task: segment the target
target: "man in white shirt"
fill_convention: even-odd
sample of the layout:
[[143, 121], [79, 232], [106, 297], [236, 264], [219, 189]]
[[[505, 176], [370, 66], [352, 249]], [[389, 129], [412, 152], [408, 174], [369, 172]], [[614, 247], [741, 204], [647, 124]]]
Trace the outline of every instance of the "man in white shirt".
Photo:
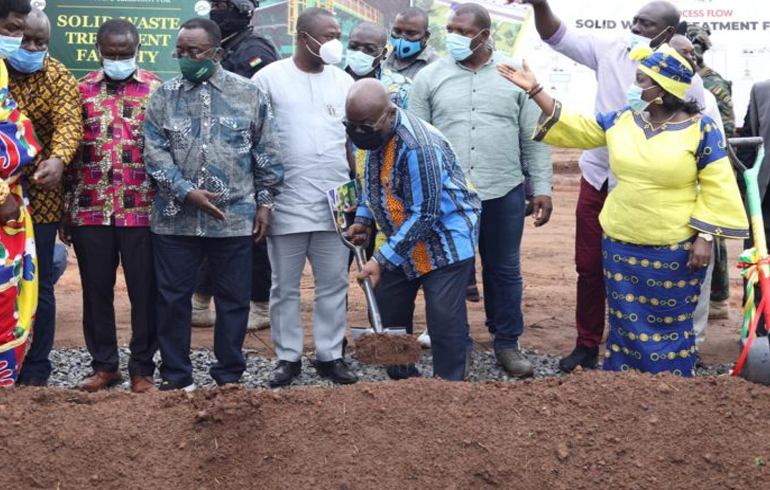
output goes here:
[[272, 274], [272, 285], [270, 299], [270, 318], [278, 362], [269, 379], [271, 387], [288, 385], [300, 374], [303, 349], [303, 329], [300, 307], [300, 283], [306, 259], [310, 260], [315, 281], [315, 300], [313, 322], [317, 373], [341, 384], [356, 383], [357, 377], [343, 361], [343, 342], [346, 330], [346, 297], [348, 286], [348, 252], [337, 235], [326, 198], [326, 191], [349, 180], [350, 168], [346, 150], [346, 134], [342, 122], [347, 94], [354, 81], [348, 74], [333, 65], [342, 60], [341, 29], [333, 14], [320, 8], [308, 8], [297, 19], [297, 42], [294, 57], [270, 64], [252, 78], [268, 96], [273, 107], [285, 169], [284, 191], [276, 200], [268, 243]]

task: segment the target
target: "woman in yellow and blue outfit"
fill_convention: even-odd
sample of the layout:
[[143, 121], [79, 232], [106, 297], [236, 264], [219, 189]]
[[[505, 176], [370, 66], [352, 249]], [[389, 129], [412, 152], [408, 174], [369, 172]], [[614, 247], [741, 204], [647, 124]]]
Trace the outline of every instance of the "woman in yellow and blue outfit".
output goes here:
[[647, 47], [635, 48], [629, 56], [641, 61], [634, 84], [628, 90], [628, 106], [615, 112], [590, 118], [569, 110], [544, 92], [529, 69], [518, 70], [510, 66], [500, 67], [500, 73], [526, 91], [544, 111], [534, 138], [555, 146], [588, 149], [606, 146], [609, 152], [610, 167], [619, 182], [610, 194], [599, 217], [604, 232], [603, 251], [610, 329], [604, 366], [606, 370], [625, 371], [631, 369], [652, 373], [667, 371], [682, 376], [693, 376], [696, 359], [692, 317], [710, 258], [713, 236], [740, 239], [748, 237], [748, 224], [734, 175], [727, 157], [724, 138], [710, 118], [700, 114], [696, 103], [684, 102], [693, 74], [685, 60], [667, 44], [654, 52]]

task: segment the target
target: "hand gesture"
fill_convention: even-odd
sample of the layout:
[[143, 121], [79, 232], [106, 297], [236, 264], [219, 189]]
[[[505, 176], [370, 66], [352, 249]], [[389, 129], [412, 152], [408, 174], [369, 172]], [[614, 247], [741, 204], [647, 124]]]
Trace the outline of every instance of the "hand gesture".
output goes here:
[[356, 223], [347, 228], [345, 236], [346, 239], [355, 245], [360, 246], [367, 242], [370, 238], [372, 231], [372, 227], [360, 223]]
[[265, 207], [260, 207], [257, 212], [255, 218], [254, 231], [253, 229], [255, 243], [258, 243], [266, 237], [269, 231], [271, 216], [271, 210]]
[[15, 223], [20, 217], [20, 206], [16, 199], [14, 194], [9, 194], [4, 203], [0, 207], [0, 223], [4, 226]]
[[59, 158], [53, 157], [51, 158], [40, 162], [31, 180], [36, 185], [41, 189], [50, 191], [56, 188], [61, 182], [64, 169], [64, 162]]
[[712, 243], [708, 242], [704, 239], [700, 237], [697, 237], [693, 245], [689, 258], [687, 266], [690, 272], [694, 273], [709, 266], [711, 259], [713, 247]]
[[218, 194], [205, 190], [196, 189], [189, 192], [186, 197], [186, 201], [202, 211], [221, 221], [226, 221], [226, 215], [210, 201], [217, 199]]
[[372, 288], [376, 288], [381, 279], [382, 273], [382, 268], [378, 262], [374, 259], [370, 259], [365, 265], [362, 271], [358, 273], [357, 278], [358, 283], [361, 284], [368, 278], [371, 282]]
[[497, 66], [498, 71], [501, 76], [513, 83], [526, 92], [529, 92], [537, 87], [538, 83], [533, 72], [530, 69], [525, 59], [521, 70], [512, 65], [502, 63]]
[[534, 223], [535, 227], [539, 227], [548, 223], [551, 217], [553, 209], [552, 199], [548, 196], [539, 195], [532, 198], [533, 209], [533, 213], [535, 221]]

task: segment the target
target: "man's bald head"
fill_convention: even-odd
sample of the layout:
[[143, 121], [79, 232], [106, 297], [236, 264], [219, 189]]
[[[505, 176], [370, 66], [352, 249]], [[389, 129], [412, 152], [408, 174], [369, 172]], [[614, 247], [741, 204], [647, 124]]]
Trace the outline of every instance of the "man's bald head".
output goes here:
[[696, 60], [695, 55], [695, 48], [691, 41], [686, 36], [679, 34], [675, 34], [670, 41], [670, 46], [688, 61], [692, 70], [695, 71]]
[[359, 123], [368, 123], [373, 124], [377, 122], [388, 109], [391, 105], [389, 94], [385, 86], [378, 79], [362, 79], [354, 84], [351, 88], [348, 94], [346, 104], [346, 115], [349, 121]]
[[366, 78], [354, 83], [348, 94], [346, 104], [346, 131], [350, 139], [358, 149], [369, 150], [375, 150], [382, 147], [385, 143], [393, 138], [394, 130], [394, 124], [397, 113], [396, 107], [391, 103], [389, 94], [386, 86], [376, 79]]
[[364, 39], [362, 42], [375, 42], [384, 48], [387, 43], [387, 31], [382, 25], [371, 22], [362, 22], [353, 28], [350, 33], [349, 38]]
[[656, 0], [645, 4], [638, 12], [634, 18], [632, 23], [631, 32], [649, 39], [655, 40], [655, 44], [651, 47], [656, 48], [661, 44], [668, 42], [675, 32], [680, 20], [680, 14], [676, 6], [667, 1]]

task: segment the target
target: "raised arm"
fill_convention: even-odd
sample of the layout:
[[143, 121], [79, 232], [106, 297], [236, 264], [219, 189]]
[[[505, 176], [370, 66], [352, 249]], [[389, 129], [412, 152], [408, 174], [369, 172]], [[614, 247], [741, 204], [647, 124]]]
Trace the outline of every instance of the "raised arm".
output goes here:
[[549, 39], [556, 33], [562, 23], [553, 12], [547, 0], [508, 0], [507, 4], [519, 3], [530, 4], [533, 8], [535, 20], [535, 25], [538, 33], [542, 39]]
[[538, 121], [535, 129], [534, 140], [554, 146], [569, 148], [592, 149], [606, 145], [606, 131], [613, 126], [617, 118], [621, 115], [623, 111], [598, 115], [594, 118], [587, 117], [581, 114], [567, 110], [563, 110], [562, 105], [544, 91], [525, 61], [521, 70], [512, 65], [502, 64], [497, 66], [499, 72], [502, 76], [518, 86], [539, 106], [543, 113]]
[[555, 99], [545, 92], [537, 81], [535, 75], [530, 69], [525, 59], [523, 62], [523, 69], [518, 69], [514, 66], [510, 64], [502, 64], [497, 65], [498, 72], [505, 78], [523, 90], [540, 108], [546, 114], [552, 114], [555, 106]]

